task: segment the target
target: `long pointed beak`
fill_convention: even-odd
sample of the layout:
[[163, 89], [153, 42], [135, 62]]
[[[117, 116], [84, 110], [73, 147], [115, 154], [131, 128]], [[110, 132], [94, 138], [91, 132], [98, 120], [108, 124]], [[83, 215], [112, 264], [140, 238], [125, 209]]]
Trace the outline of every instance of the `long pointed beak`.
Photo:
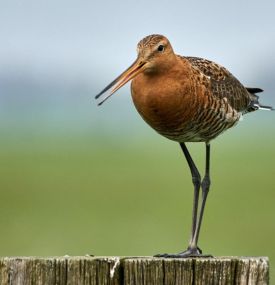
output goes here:
[[100, 105], [102, 104], [110, 97], [119, 89], [129, 81], [145, 69], [142, 67], [144, 66], [146, 62], [141, 62], [141, 61], [137, 59], [131, 66], [120, 75], [113, 81], [103, 89], [100, 93], [95, 96], [95, 99], [97, 99], [110, 89], [111, 89], [110, 93], [101, 101], [97, 104]]

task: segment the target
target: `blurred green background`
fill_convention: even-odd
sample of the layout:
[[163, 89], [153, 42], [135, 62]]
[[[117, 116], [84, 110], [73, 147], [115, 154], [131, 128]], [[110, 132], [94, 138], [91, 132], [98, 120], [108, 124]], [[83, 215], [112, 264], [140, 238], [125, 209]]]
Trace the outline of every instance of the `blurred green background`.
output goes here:
[[[100, 134], [96, 136], [68, 134], [56, 135], [51, 134], [43, 135], [18, 130], [13, 133], [5, 134], [0, 144], [0, 171], [1, 177], [0, 224], [2, 231], [0, 238], [0, 251], [2, 256], [23, 255], [82, 255], [86, 254], [103, 255], [150, 255], [167, 252], [178, 252], [186, 248], [189, 236], [193, 190], [188, 167], [178, 145], [160, 137], [144, 125], [144, 133], [137, 136], [133, 128], [119, 138]], [[275, 150], [274, 145], [275, 135], [265, 126], [273, 114], [258, 113], [251, 116], [262, 122], [263, 127], [253, 128], [253, 118], [248, 118], [235, 129], [228, 132], [212, 143], [212, 187], [208, 200], [201, 234], [200, 245], [204, 252], [216, 255], [259, 255], [269, 256], [272, 264], [275, 260], [274, 243], [274, 208], [275, 188], [274, 183], [275, 169], [274, 164]], [[204, 162], [204, 144], [190, 144], [190, 150], [202, 170]], [[116, 126], [116, 132], [120, 132], [120, 126]]]
[[[219, 1], [201, 3], [178, 1], [173, 4], [156, 1], [52, 1], [43, 2], [29, 0], [23, 1], [0, 1], [0, 33], [2, 37], [0, 52], [0, 256], [37, 255], [150, 255], [167, 252], [172, 253], [186, 249], [190, 231], [193, 191], [189, 169], [178, 145], [158, 135], [143, 122], [134, 108], [129, 95], [129, 85], [125, 86], [112, 99], [99, 108], [93, 98], [107, 83], [129, 66], [135, 57], [135, 45], [143, 37], [151, 33], [162, 33], [168, 36], [177, 53], [205, 57], [223, 64], [246, 85], [266, 89], [261, 95], [261, 103], [275, 106], [274, 91], [275, 35], [274, 4], [271, 0], [258, 4], [245, 1], [224, 2], [222, 8]], [[212, 143], [211, 171], [212, 185], [208, 200], [199, 243], [204, 252], [219, 255], [270, 256], [271, 274], [274, 281], [275, 195], [275, 135], [274, 112], [259, 111], [248, 115], [233, 129], [226, 132]], [[193, 143], [188, 146], [203, 175], [205, 150], [203, 144]]]

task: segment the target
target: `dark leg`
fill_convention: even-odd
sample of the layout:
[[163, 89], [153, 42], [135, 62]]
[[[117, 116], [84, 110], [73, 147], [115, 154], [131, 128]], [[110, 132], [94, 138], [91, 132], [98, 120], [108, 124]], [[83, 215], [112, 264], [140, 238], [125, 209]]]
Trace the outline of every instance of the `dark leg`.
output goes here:
[[201, 254], [201, 250], [197, 247], [191, 246], [194, 239], [195, 234], [197, 226], [197, 216], [198, 208], [199, 196], [199, 192], [201, 185], [201, 177], [199, 172], [185, 144], [186, 143], [180, 143], [181, 148], [184, 154], [188, 164], [192, 176], [192, 180], [194, 187], [193, 209], [192, 214], [192, 220], [191, 235], [188, 249], [185, 251], [178, 254], [165, 254], [155, 255], [158, 257], [180, 257], [197, 256]]
[[[155, 255], [158, 257], [176, 257], [180, 258], [185, 257], [209, 257], [212, 255], [203, 255], [201, 250], [197, 246], [202, 219], [206, 201], [209, 190], [210, 184], [209, 167], [210, 169], [210, 144], [206, 143], [206, 158], [205, 175], [202, 182], [202, 184], [199, 172], [185, 144], [180, 142], [180, 145], [188, 163], [191, 173], [194, 186], [194, 195], [193, 208], [192, 221], [191, 238], [187, 250], [178, 254], [169, 254]], [[202, 202], [199, 214], [199, 218], [197, 222], [197, 216], [199, 196], [199, 190], [202, 186]]]
[[191, 243], [191, 247], [197, 248], [197, 246], [200, 230], [203, 216], [205, 205], [209, 190], [211, 182], [210, 181], [210, 144], [208, 143], [206, 143], [206, 158], [205, 175], [202, 182], [201, 186], [202, 190], [202, 201], [201, 208], [200, 210], [198, 224], [197, 222], [195, 233], [193, 237], [193, 239]]
[[191, 230], [190, 245], [192, 241], [193, 240], [196, 228], [197, 220], [198, 203], [199, 199], [199, 192], [201, 185], [201, 177], [199, 172], [187, 148], [185, 144], [184, 143], [180, 143], [181, 148], [184, 154], [189, 166], [191, 172], [193, 185], [194, 185], [194, 196], [193, 201], [192, 220], [192, 226]]

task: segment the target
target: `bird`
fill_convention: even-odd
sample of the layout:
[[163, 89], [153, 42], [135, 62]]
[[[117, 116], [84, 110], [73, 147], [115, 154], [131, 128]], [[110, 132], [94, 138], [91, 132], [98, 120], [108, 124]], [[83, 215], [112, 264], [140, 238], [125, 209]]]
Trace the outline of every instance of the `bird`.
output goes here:
[[[275, 110], [270, 106], [265, 106], [259, 103], [259, 98], [257, 94], [263, 91], [262, 89], [246, 87], [224, 67], [212, 61], [198, 57], [176, 55], [168, 39], [164, 36], [159, 34], [152, 34], [139, 41], [137, 45], [137, 58], [133, 64], [94, 97], [98, 99], [109, 90], [109, 92], [97, 105], [101, 105], [121, 87], [131, 80], [131, 93], [133, 102], [138, 112], [144, 120], [148, 124], [161, 135], [179, 144], [184, 155], [191, 172], [194, 194], [193, 198], [192, 221], [190, 239], [186, 250], [179, 253], [167, 253], [154, 255], [157, 257], [180, 258], [212, 256], [208, 254], [204, 254], [198, 244], [199, 237], [205, 206], [211, 183], [210, 176], [210, 143], [222, 133], [236, 125], [245, 114], [261, 109], [266, 110]], [[203, 179], [186, 145], [193, 142], [201, 142], [205, 144], [205, 171]]]

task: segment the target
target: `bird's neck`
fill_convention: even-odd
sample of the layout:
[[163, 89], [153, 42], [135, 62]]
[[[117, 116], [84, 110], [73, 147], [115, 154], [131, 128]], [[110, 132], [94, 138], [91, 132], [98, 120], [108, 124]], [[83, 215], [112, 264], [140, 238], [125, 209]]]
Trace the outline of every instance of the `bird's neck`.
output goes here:
[[[148, 86], [156, 84], [160, 86], [165, 86], [165, 82], [173, 81], [175, 84], [179, 82], [183, 83], [183, 81], [189, 82], [188, 81], [192, 71], [189, 64], [187, 60], [184, 60], [176, 55], [173, 59], [171, 59], [165, 63], [161, 63], [155, 68], [149, 69], [141, 74], [136, 78], [132, 80], [140, 83], [137, 85], [146, 85]], [[159, 85], [160, 81], [162, 84]], [[153, 87], [156, 88], [157, 86]]]
[[173, 68], [179, 64], [179, 61], [176, 55], [174, 54], [172, 54], [164, 59], [158, 60], [157, 63], [151, 65], [150, 68], [144, 70], [143, 74], [148, 77], [148, 79], [158, 76], [158, 77], [164, 75], [162, 76], [167, 76], [167, 75]]

